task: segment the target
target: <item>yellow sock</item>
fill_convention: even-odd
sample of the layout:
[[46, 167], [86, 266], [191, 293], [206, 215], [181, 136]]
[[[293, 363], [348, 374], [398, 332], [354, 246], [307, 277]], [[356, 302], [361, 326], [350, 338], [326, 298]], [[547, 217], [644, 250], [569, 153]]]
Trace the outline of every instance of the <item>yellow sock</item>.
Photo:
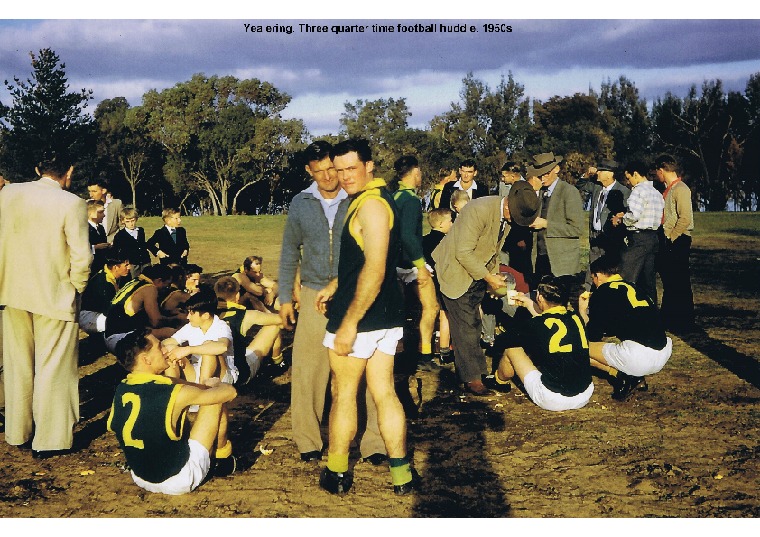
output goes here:
[[232, 455], [232, 445], [231, 441], [227, 440], [227, 442], [221, 448], [217, 447], [214, 456], [216, 459], [226, 458]]
[[499, 384], [503, 385], [508, 383], [509, 381], [508, 379], [506, 380], [501, 379], [499, 375], [499, 371], [497, 369], [494, 374], [494, 378], [497, 384]]
[[282, 353], [278, 354], [280, 355], [274, 356], [272, 357], [272, 361], [274, 365], [278, 365], [282, 362], [284, 358]]
[[334, 454], [328, 452], [327, 467], [329, 470], [338, 473], [344, 473], [348, 471], [349, 464], [348, 463], [349, 458], [348, 454]]
[[432, 345], [429, 343], [422, 343], [421, 346], [421, 354], [431, 354], [432, 352]]

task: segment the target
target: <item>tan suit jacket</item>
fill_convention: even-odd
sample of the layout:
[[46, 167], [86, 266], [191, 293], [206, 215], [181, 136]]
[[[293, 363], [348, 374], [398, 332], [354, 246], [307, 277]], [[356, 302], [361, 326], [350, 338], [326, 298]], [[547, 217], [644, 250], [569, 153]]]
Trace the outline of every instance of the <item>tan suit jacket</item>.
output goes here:
[[106, 209], [105, 218], [103, 222], [104, 229], [106, 230], [107, 238], [108, 243], [112, 243], [116, 234], [121, 228], [120, 216], [123, 210], [123, 205], [121, 199], [112, 198]]
[[502, 196], [487, 196], [470, 201], [466, 204], [449, 232], [432, 253], [436, 265], [435, 269], [442, 293], [450, 299], [456, 299], [462, 296], [474, 281], [483, 279], [496, 268], [499, 258], [498, 254], [511, 227], [507, 223], [502, 238], [498, 240], [502, 214]]
[[55, 181], [43, 178], [34, 182], [10, 184], [0, 191], [0, 304], [63, 321], [75, 321], [76, 292], [83, 292], [88, 280], [91, 255], [88, 236], [86, 202], [75, 195], [65, 191]]

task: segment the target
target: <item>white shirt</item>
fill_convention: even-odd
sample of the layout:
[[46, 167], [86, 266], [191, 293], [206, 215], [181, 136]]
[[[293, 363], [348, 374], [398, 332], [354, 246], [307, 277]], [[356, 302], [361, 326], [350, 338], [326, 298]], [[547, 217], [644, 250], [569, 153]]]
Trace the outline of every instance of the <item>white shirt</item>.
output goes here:
[[[473, 181], [470, 187], [464, 191], [468, 192], [467, 193], [469, 198], [472, 199], [472, 191], [476, 189], [477, 189], [477, 182]], [[464, 190], [461, 185], [460, 180], [457, 180], [454, 184], [455, 187], [460, 190]]]
[[[215, 315], [211, 325], [208, 330], [204, 333], [202, 329], [198, 327], [194, 327], [189, 324], [185, 325], [176, 332], [172, 337], [180, 345], [186, 343], [190, 346], [197, 346], [210, 341], [216, 341], [220, 339], [225, 338], [229, 340], [228, 350], [225, 357], [227, 366], [233, 372], [237, 379], [237, 369], [234, 363], [234, 357], [233, 338], [231, 329], [227, 323]], [[196, 378], [199, 378], [200, 371], [201, 355], [193, 354], [188, 357], [196, 372]]]
[[324, 197], [318, 188], [316, 182], [312, 182], [310, 186], [303, 191], [311, 194], [320, 201], [324, 213], [328, 221], [330, 229], [332, 229], [339, 205], [342, 200], [348, 197], [347, 193], [342, 189], [340, 189], [336, 197], [331, 199], [324, 198]]

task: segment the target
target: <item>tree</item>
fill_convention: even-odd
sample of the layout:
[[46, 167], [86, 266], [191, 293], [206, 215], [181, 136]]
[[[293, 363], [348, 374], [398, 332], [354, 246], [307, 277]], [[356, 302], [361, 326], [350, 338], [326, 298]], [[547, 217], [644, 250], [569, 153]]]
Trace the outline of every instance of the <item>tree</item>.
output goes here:
[[13, 100], [12, 107], [2, 106], [0, 120], [0, 165], [9, 179], [24, 181], [34, 177], [34, 168], [46, 151], [54, 150], [68, 152], [77, 163], [87, 162], [91, 156], [93, 141], [92, 119], [83, 113], [92, 95], [92, 90], [83, 89], [79, 92], [70, 92], [64, 64], [52, 49], [44, 48], [36, 55], [30, 52], [32, 71], [31, 77], [23, 81], [15, 76], [13, 82], [3, 81]]
[[233, 196], [233, 212], [239, 191], [261, 180], [273, 181], [282, 162], [281, 155], [283, 150], [294, 150], [303, 144], [305, 129], [299, 120], [282, 121], [280, 114], [290, 101], [290, 97], [270, 84], [256, 79], [240, 80], [231, 76], [221, 77], [196, 74], [189, 81], [180, 83], [159, 93], [153, 89], [144, 95], [142, 107], [145, 111], [148, 134], [167, 151], [164, 173], [176, 192], [185, 192], [185, 199], [200, 192], [204, 193], [212, 212], [217, 215], [228, 215], [230, 197]]
[[454, 168], [462, 159], [473, 158], [477, 161], [480, 172], [478, 178], [492, 187], [506, 158], [520, 160], [525, 157], [524, 148], [530, 122], [529, 113], [529, 102], [524, 96], [524, 87], [516, 82], [510, 72], [507, 78], [502, 77], [495, 91], [491, 91], [487, 84], [477, 79], [470, 73], [464, 78], [459, 102], [451, 104], [451, 109], [442, 115], [434, 118], [431, 122], [432, 135], [443, 142], [448, 148], [448, 152], [454, 157]]
[[649, 149], [651, 145], [651, 122], [645, 99], [640, 99], [638, 90], [633, 83], [624, 76], [620, 76], [618, 81], [602, 83], [600, 94], [598, 98], [599, 109], [602, 115], [604, 130], [612, 136], [614, 151], [614, 158], [621, 163], [625, 163], [635, 159], [644, 159], [649, 156]]
[[360, 99], [354, 103], [344, 102], [345, 111], [341, 115], [340, 121], [342, 134], [350, 138], [363, 138], [369, 141], [373, 151], [373, 160], [377, 169], [376, 176], [390, 176], [393, 170], [392, 166], [399, 153], [393, 146], [394, 134], [405, 131], [408, 127], [407, 119], [413, 115], [409, 111], [404, 98], [398, 99], [391, 98], [368, 101]]

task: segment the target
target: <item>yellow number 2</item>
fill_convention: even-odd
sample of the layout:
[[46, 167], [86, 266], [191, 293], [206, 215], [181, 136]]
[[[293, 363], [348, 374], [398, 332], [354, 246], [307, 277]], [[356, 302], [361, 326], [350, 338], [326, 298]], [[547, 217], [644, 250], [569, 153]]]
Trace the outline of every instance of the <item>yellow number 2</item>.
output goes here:
[[616, 289], [622, 286], [626, 288], [627, 297], [629, 301], [633, 308], [640, 307], [648, 306], [647, 302], [643, 300], [638, 300], [636, 297], [635, 291], [633, 287], [625, 282], [619, 281], [615, 281], [610, 283], [610, 288]]
[[560, 319], [552, 318], [547, 318], [544, 322], [548, 329], [552, 329], [552, 327], [557, 327], [557, 331], [551, 337], [549, 345], [549, 352], [554, 353], [558, 352], [565, 353], [572, 351], [572, 344], [562, 344], [562, 339], [566, 336], [568, 331], [566, 326]]
[[124, 406], [131, 405], [132, 408], [123, 428], [122, 435], [125, 446], [133, 447], [139, 449], [144, 449], [144, 442], [141, 440], [132, 438], [132, 432], [141, 408], [141, 403], [139, 395], [132, 393], [126, 393], [122, 395], [122, 405]]

